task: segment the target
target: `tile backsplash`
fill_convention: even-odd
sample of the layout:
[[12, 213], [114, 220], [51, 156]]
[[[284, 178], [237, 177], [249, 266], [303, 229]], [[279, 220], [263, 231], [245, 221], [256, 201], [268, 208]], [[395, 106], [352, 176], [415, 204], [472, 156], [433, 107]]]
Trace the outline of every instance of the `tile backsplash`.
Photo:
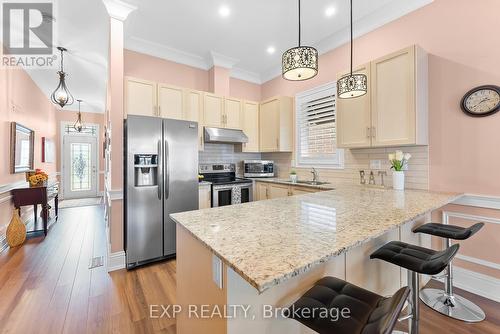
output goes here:
[[257, 160], [261, 159], [261, 153], [249, 153], [239, 152], [235, 151], [235, 145], [231, 144], [223, 144], [205, 143], [204, 147], [204, 151], [199, 151], [199, 164], [212, 163], [236, 163], [236, 175], [243, 175], [243, 170], [242, 161], [255, 159]]
[[[429, 153], [428, 146], [413, 146], [409, 147], [375, 148], [363, 149], [345, 150], [345, 169], [332, 169], [324, 168], [318, 169], [320, 181], [324, 181], [334, 183], [359, 183], [360, 179], [359, 170], [365, 170], [365, 177], [368, 183], [370, 171], [370, 160], [380, 160], [381, 164], [381, 168], [374, 171], [376, 182], [378, 184], [382, 183], [378, 174], [379, 170], [387, 171], [388, 175], [384, 177], [385, 184], [392, 187], [392, 173], [387, 155], [398, 150], [412, 154], [408, 167], [408, 169], [405, 173], [405, 186], [409, 189], [418, 189], [429, 190]], [[291, 153], [262, 153], [262, 159], [270, 160], [274, 160], [277, 171], [277, 177], [282, 178], [288, 178], [293, 157]], [[310, 180], [312, 177], [310, 172], [310, 168], [294, 168], [298, 175], [299, 179]]]

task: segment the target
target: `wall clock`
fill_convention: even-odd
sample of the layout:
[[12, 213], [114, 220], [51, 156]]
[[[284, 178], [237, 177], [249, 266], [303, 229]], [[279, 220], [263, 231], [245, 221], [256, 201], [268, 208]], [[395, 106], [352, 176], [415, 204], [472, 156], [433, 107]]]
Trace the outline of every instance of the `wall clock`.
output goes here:
[[492, 115], [500, 110], [500, 87], [493, 85], [485, 85], [474, 88], [465, 94], [461, 101], [461, 107], [464, 113], [470, 116], [477, 117], [482, 117]]

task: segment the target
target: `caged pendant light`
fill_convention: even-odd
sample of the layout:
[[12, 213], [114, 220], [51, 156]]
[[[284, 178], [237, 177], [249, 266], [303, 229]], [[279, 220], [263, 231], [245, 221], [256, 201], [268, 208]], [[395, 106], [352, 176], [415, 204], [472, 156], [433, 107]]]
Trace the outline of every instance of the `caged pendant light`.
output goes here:
[[350, 0], [350, 72], [348, 75], [344, 76], [338, 80], [337, 85], [337, 94], [339, 98], [345, 99], [359, 97], [365, 95], [367, 92], [367, 78], [365, 74], [359, 73], [353, 73], [353, 6], [352, 4], [353, 0]]
[[78, 113], [77, 120], [74, 124], [73, 126], [74, 128], [77, 132], [81, 132], [84, 126], [82, 121], [81, 110], [81, 104], [82, 100], [81, 99], [77, 99], [78, 105]]
[[296, 81], [300, 81], [310, 79], [317, 75], [318, 71], [318, 52], [314, 47], [301, 45], [301, 7], [300, 0], [298, 0], [298, 16], [299, 20], [298, 31], [298, 46], [289, 49], [282, 54], [282, 77], [287, 80]]
[[71, 105], [74, 103], [74, 99], [67, 87], [65, 81], [66, 73], [64, 72], [63, 53], [67, 51], [67, 49], [63, 47], [57, 47], [61, 54], [61, 65], [60, 69], [57, 73], [59, 76], [59, 83], [57, 87], [51, 95], [51, 102], [58, 105], [62, 108], [67, 105]]

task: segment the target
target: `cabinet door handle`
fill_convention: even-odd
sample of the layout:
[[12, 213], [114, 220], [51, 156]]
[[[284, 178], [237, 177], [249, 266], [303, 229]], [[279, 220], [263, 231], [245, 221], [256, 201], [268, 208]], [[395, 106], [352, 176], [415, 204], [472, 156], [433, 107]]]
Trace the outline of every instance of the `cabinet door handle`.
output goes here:
[[366, 137], [369, 138], [371, 137], [371, 129], [372, 128], [368, 127], [366, 129]]
[[161, 116], [161, 106], [158, 106], [158, 116]]
[[276, 141], [276, 149], [280, 150], [279, 149], [279, 138], [277, 138]]
[[376, 130], [375, 126], [373, 126], [371, 132], [372, 137], [375, 138], [376, 136]]

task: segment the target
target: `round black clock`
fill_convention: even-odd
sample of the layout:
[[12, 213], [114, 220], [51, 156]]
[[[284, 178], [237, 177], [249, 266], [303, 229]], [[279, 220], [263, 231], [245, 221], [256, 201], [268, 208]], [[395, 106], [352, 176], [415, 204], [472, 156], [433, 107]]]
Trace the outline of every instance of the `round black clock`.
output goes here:
[[461, 101], [461, 107], [464, 113], [470, 116], [477, 117], [482, 117], [492, 115], [500, 110], [500, 87], [493, 85], [485, 85], [474, 88], [465, 94]]

